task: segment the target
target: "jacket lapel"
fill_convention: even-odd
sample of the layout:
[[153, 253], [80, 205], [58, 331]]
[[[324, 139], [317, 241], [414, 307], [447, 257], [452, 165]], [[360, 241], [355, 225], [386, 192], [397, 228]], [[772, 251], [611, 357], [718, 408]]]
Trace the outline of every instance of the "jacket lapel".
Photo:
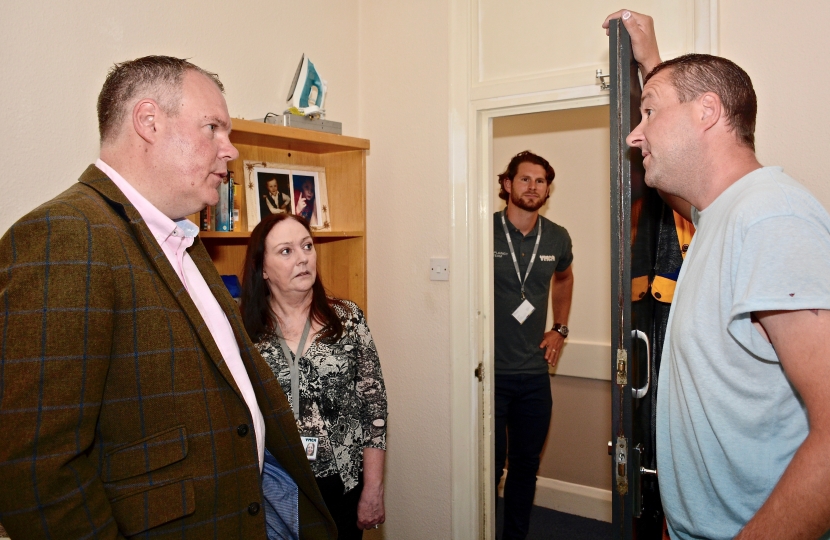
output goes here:
[[[199, 311], [166, 256], [139, 213], [119, 188], [101, 171], [91, 164], [78, 180], [98, 192], [121, 216], [130, 228], [137, 243], [155, 269], [160, 280], [172, 294], [192, 326], [211, 360], [241, 400], [242, 395], [213, 337]], [[202, 268], [197, 265], [208, 283], [212, 285], [206, 276]], [[197, 236], [195, 244], [200, 242]]]
[[[328, 513], [318, 490], [306, 456], [301, 444], [293, 414], [278, 381], [268, 365], [254, 348], [244, 328], [235, 302], [228, 293], [199, 236], [188, 251], [193, 261], [225, 313], [232, 328], [245, 366], [266, 424], [266, 445], [280, 464], [296, 481], [300, 489], [324, 516]], [[139, 213], [117, 186], [97, 167], [91, 165], [78, 180], [98, 192], [122, 217], [128, 224], [138, 244], [158, 273], [160, 279], [170, 291], [191, 323], [209, 356], [240, 399], [244, 399], [217, 346], [204, 320], [163, 251]]]

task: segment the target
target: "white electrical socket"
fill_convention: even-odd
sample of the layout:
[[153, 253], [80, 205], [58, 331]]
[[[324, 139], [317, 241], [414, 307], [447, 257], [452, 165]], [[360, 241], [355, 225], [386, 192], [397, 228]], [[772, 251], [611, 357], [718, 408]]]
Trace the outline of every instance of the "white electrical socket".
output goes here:
[[430, 258], [430, 280], [435, 281], [449, 281], [449, 258]]

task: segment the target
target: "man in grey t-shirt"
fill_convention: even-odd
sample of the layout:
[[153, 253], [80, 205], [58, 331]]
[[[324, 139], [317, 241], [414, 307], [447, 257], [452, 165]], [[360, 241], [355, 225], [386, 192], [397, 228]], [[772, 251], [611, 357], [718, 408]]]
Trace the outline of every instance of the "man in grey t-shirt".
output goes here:
[[830, 217], [810, 193], [776, 167], [762, 167], [753, 152], [757, 100], [749, 77], [740, 67], [723, 58], [694, 53], [661, 63], [650, 17], [623, 10], [605, 19], [622, 18], [644, 77], [642, 121], [627, 138], [628, 145], [642, 149], [647, 184], [660, 190], [677, 208], [683, 206], [698, 228], [679, 276], [662, 357], [658, 388], [657, 455], [660, 489], [672, 539], [725, 538], [817, 538], [830, 529], [830, 343]]
[[[494, 261], [495, 425], [496, 485], [502, 476], [506, 457], [509, 451], [509, 471], [504, 490], [505, 503], [503, 540], [522, 539], [527, 535], [541, 451], [548, 432], [552, 407], [548, 367], [556, 364], [568, 331], [567, 325], [573, 286], [571, 239], [564, 228], [539, 215], [539, 211], [549, 196], [555, 172], [545, 158], [527, 151], [513, 157], [505, 172], [498, 177], [501, 187], [499, 196], [507, 202], [506, 208], [494, 214]], [[548, 304], [553, 299], [554, 326], [545, 333]]]

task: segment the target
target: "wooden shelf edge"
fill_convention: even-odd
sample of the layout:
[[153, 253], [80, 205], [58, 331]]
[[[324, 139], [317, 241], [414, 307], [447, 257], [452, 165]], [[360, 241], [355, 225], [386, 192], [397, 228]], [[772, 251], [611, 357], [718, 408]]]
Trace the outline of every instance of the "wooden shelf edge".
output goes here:
[[246, 238], [250, 238], [250, 232], [246, 231], [218, 232], [220, 231], [200, 231], [199, 236], [203, 239], [223, 239]]
[[356, 231], [312, 231], [312, 237], [329, 238], [356, 238], [365, 236], [365, 231]]
[[367, 150], [371, 147], [369, 140], [360, 138], [289, 127], [261, 122], [234, 118], [232, 122], [232, 139], [234, 134], [249, 134], [314, 144], [318, 144], [324, 147], [336, 148], [343, 151], [354, 150]]
[[[200, 231], [199, 236], [203, 239], [216, 239], [220, 240], [225, 239], [245, 239], [250, 237], [251, 233], [247, 231], [217, 232], [219, 231]], [[311, 236], [322, 238], [356, 238], [365, 236], [365, 231], [313, 231]]]

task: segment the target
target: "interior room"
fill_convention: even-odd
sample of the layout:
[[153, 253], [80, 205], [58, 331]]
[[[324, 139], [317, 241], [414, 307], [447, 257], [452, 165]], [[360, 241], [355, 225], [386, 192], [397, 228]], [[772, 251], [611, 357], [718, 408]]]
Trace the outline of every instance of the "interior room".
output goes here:
[[[825, 20], [830, 19], [830, 3], [817, 0], [636, 0], [624, 6], [610, 0], [574, 3], [561, 0], [420, 0], [416, 2], [285, 0], [173, 2], [156, 0], [67, 3], [33, 0], [0, 4], [0, 100], [4, 105], [0, 145], [7, 150], [6, 192], [0, 200], [0, 234], [33, 209], [72, 186], [99, 151], [95, 104], [108, 70], [114, 63], [151, 54], [179, 56], [220, 75], [231, 118], [250, 120], [281, 112], [299, 60], [306, 53], [327, 81], [326, 118], [342, 123], [342, 135], [365, 141], [365, 228], [358, 241], [365, 251], [365, 308], [381, 361], [389, 402], [385, 487], [386, 523], [364, 535], [368, 539], [492, 539], [483, 495], [488, 487], [480, 446], [491, 411], [482, 407], [481, 393], [489, 387], [492, 238], [492, 212], [498, 209], [495, 175], [513, 153], [530, 145], [548, 155], [558, 175], [545, 213], [574, 234], [576, 286], [571, 338], [558, 372], [551, 379], [555, 411], [542, 468], [537, 503], [594, 519], [610, 519], [612, 464], [608, 455], [611, 365], [607, 250], [608, 206], [608, 95], [596, 70], [608, 74], [608, 40], [600, 25], [608, 14], [624, 7], [653, 15], [663, 59], [694, 51], [730, 57], [751, 75], [758, 97], [757, 156], [764, 165], [780, 165], [830, 208], [830, 185], [827, 181], [830, 110], [824, 103], [830, 72], [817, 62], [830, 46]], [[430, 280], [432, 258], [449, 259], [449, 280]], [[5, 430], [0, 417], [0, 438], [15, 437]], [[485, 367], [482, 382], [475, 376], [479, 364]]]

